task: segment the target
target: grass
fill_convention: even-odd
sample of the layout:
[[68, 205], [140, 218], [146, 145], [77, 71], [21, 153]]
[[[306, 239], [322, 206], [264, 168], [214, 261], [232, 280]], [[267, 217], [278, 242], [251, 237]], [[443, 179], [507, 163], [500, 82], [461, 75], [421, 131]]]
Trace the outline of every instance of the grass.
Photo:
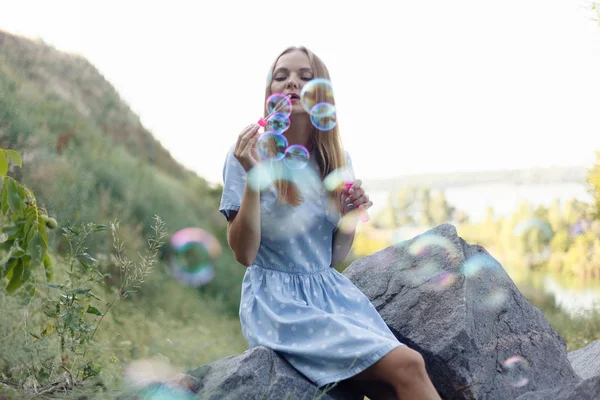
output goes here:
[[[103, 366], [99, 376], [82, 387], [76, 387], [70, 394], [59, 396], [63, 399], [85, 395], [95, 398], [114, 398], [115, 394], [127, 390], [127, 384], [123, 378], [123, 371], [133, 361], [153, 358], [170, 365], [176, 370], [182, 372], [230, 355], [240, 354], [249, 347], [241, 334], [240, 321], [226, 312], [226, 306], [221, 302], [202, 295], [197, 289], [184, 286], [168, 278], [158, 267], [147, 277], [148, 281], [161, 286], [161, 292], [146, 293], [143, 285], [138, 293], [117, 303], [102, 321], [89, 351], [98, 365]], [[28, 303], [21, 296], [9, 296], [0, 290], [0, 299], [3, 305], [0, 309], [0, 381], [13, 383], [20, 382], [33, 382], [45, 359], [58, 370], [60, 365], [58, 336], [54, 334], [36, 342], [29, 332], [39, 330], [45, 324], [45, 315], [41, 313], [44, 298], [51, 289], [43, 289]], [[0, 389], [0, 395], [16, 398], [23, 397], [23, 392], [11, 395], [11, 390]], [[94, 292], [103, 294], [107, 298], [111, 295], [110, 290], [104, 292], [99, 288]], [[102, 387], [110, 388], [110, 392], [98, 392]], [[53, 371], [53, 377], [60, 376], [60, 371]], [[67, 269], [64, 265], [58, 270]]]

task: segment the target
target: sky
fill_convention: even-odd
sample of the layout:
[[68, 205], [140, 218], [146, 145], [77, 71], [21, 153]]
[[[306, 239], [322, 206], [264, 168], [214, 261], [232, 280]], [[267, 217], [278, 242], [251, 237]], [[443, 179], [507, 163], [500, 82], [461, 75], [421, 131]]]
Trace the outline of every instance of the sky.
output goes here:
[[319, 0], [287, 1], [65, 1], [0, 0], [0, 29], [45, 41], [60, 50], [84, 56], [113, 84], [144, 125], [179, 162], [210, 181], [221, 184], [224, 159], [242, 129], [262, 116], [267, 70], [281, 51], [291, 45], [306, 45], [328, 66], [336, 99], [338, 122], [344, 147], [352, 157], [356, 177], [365, 180], [419, 173], [494, 170], [556, 166], [591, 166], [600, 147], [600, 27], [586, 0], [511, 0], [347, 1]]

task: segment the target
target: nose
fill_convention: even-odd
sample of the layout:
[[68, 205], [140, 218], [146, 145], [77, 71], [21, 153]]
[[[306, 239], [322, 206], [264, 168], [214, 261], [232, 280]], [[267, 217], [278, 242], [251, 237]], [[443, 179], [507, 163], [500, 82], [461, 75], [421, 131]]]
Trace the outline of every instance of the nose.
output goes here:
[[287, 83], [287, 87], [290, 88], [299, 88], [299, 83], [294, 75], [291, 75], [288, 80]]

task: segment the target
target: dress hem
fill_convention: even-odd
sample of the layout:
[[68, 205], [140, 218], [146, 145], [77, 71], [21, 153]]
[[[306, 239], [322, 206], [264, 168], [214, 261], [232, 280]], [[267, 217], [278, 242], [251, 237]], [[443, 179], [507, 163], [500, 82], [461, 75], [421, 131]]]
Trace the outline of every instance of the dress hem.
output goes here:
[[351, 369], [343, 372], [332, 375], [317, 379], [313, 381], [316, 386], [320, 388], [321, 387], [328, 384], [341, 381], [349, 378], [356, 375], [361, 372], [365, 370], [386, 355], [391, 351], [398, 347], [405, 346], [405, 344], [398, 342], [399, 343], [391, 344], [386, 346], [382, 349], [369, 357], [365, 359], [359, 364], [355, 366]]

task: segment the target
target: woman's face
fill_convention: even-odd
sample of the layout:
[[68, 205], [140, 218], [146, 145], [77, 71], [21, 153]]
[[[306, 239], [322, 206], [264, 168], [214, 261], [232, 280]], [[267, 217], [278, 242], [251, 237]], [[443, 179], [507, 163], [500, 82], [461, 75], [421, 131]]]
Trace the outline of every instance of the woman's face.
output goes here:
[[314, 78], [314, 74], [307, 55], [303, 51], [295, 50], [281, 56], [276, 63], [272, 76], [272, 80], [270, 85], [271, 93], [291, 94], [292, 109], [292, 113], [305, 112], [300, 101], [300, 94], [303, 87], [307, 82]]

